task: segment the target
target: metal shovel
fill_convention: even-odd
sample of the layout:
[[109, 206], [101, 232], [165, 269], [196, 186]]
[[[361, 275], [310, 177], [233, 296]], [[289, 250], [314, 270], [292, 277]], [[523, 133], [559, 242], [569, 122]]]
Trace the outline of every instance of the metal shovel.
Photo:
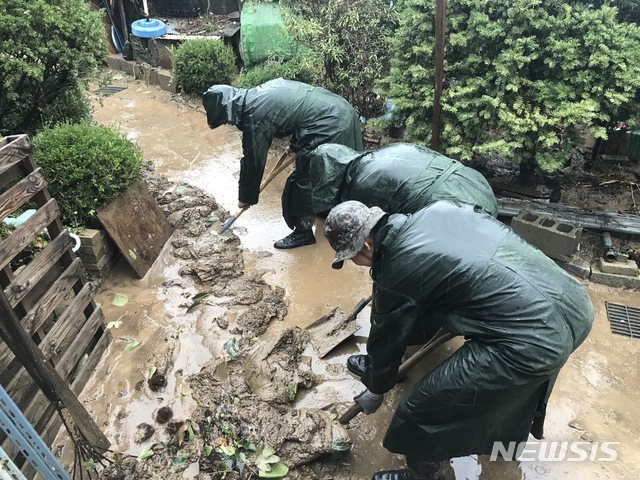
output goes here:
[[[259, 191], [262, 192], [267, 185], [281, 172], [295, 161], [297, 155], [294, 155], [285, 161], [287, 154], [286, 149], [276, 163], [269, 175], [261, 183]], [[221, 234], [228, 230], [231, 226], [239, 217], [245, 211], [250, 207], [246, 206], [237, 211], [227, 219], [218, 233]]]

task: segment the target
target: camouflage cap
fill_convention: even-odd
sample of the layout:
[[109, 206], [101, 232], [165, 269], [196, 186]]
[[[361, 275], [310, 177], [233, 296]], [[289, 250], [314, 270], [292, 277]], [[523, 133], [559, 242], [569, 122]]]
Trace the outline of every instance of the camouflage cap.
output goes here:
[[333, 208], [326, 218], [324, 226], [324, 234], [332, 247], [337, 252], [331, 266], [335, 269], [341, 269], [344, 261], [355, 257], [364, 245], [365, 241], [371, 230], [386, 213], [378, 207], [368, 207], [359, 201], [346, 201]]

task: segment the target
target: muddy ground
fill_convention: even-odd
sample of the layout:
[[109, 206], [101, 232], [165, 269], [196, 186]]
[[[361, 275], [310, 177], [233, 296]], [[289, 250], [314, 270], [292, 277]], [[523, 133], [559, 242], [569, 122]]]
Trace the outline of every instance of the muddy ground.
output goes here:
[[[102, 478], [184, 478], [213, 479], [256, 478], [260, 466], [277, 464], [269, 448], [289, 470], [288, 479], [367, 479], [377, 470], [403, 467], [403, 458], [385, 451], [380, 442], [397, 401], [414, 380], [447, 357], [461, 344], [456, 338], [424, 361], [402, 384], [385, 396], [385, 404], [375, 415], [356, 417], [346, 429], [335, 421], [363, 386], [347, 372], [344, 363], [349, 354], [365, 351], [368, 308], [357, 318], [362, 329], [325, 358], [319, 359], [304, 328], [337, 306], [347, 312], [371, 290], [366, 270], [348, 264], [339, 274], [330, 268], [331, 250], [318, 232], [318, 244], [290, 251], [274, 251], [271, 243], [289, 232], [279, 216], [279, 197], [285, 177], [277, 179], [262, 195], [260, 203], [243, 215], [229, 232], [219, 236], [215, 231], [235, 207], [241, 133], [229, 126], [210, 131], [198, 102], [186, 101], [116, 73], [109, 73], [112, 83], [128, 87], [111, 97], [95, 97], [95, 119], [100, 123], [114, 123], [143, 148], [148, 165], [144, 179], [176, 230], [150, 271], [139, 281], [121, 260], [97, 295], [108, 322], [121, 322], [112, 328], [113, 342], [81, 398], [113, 444], [116, 461], [100, 473]], [[593, 332], [563, 370], [551, 400], [547, 425], [548, 440], [619, 441], [619, 457], [615, 463], [519, 462], [493, 462], [474, 456], [453, 460], [449, 479], [630, 479], [640, 477], [636, 456], [640, 445], [640, 421], [635, 417], [640, 370], [637, 340], [611, 335], [607, 324], [605, 300], [640, 308], [639, 294], [585, 282], [598, 313]], [[605, 166], [583, 164], [567, 174], [566, 196], [575, 203], [606, 202], [621, 211], [634, 208], [635, 196], [627, 193], [628, 184], [637, 174], [637, 167], [631, 165], [624, 177]], [[278, 157], [287, 143], [275, 142], [269, 162]], [[142, 343], [135, 351], [125, 351], [124, 346], [135, 340]], [[123, 307], [113, 301], [119, 295], [129, 299]]]

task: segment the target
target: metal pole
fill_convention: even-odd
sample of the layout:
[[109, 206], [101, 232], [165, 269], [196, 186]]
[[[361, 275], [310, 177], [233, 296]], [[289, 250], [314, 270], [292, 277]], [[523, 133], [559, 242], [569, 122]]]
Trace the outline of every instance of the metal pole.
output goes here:
[[0, 385], [0, 427], [12, 441], [38, 473], [45, 479], [70, 480], [70, 478], [41, 438], [16, 405], [4, 389]]
[[446, 0], [436, 0], [435, 27], [435, 72], [434, 95], [433, 112], [432, 133], [431, 146], [432, 150], [439, 151], [440, 144], [441, 106], [441, 99], [443, 80], [444, 46], [445, 38], [446, 14]]
[[26, 480], [26, 478], [13, 462], [7, 455], [5, 451], [0, 447], [0, 480]]

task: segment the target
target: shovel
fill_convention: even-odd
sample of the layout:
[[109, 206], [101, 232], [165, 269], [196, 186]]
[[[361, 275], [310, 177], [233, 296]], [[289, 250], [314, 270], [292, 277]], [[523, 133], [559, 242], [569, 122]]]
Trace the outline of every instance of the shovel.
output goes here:
[[[446, 331], [441, 327], [436, 334], [424, 345], [417, 351], [400, 365], [397, 376], [397, 380], [403, 378], [410, 369], [414, 366], [428, 354], [432, 352], [438, 347], [451, 339], [455, 337], [455, 335]], [[353, 406], [348, 409], [338, 420], [340, 424], [346, 424], [358, 414], [362, 411], [362, 407], [356, 402]]]
[[325, 357], [328, 353], [358, 330], [359, 328], [355, 320], [357, 316], [371, 300], [371, 296], [365, 299], [361, 299], [350, 314], [345, 319], [344, 312], [337, 306], [333, 311], [317, 320], [306, 328], [309, 333], [311, 342], [318, 355], [319, 359]]
[[[263, 181], [260, 186], [259, 192], [262, 192], [267, 185], [280, 173], [287, 167], [293, 163], [297, 155], [294, 155], [285, 161], [286, 156], [288, 155], [286, 150], [285, 150], [274, 166], [271, 172]], [[239, 218], [241, 214], [249, 208], [249, 206], [245, 206], [237, 211], [227, 219], [218, 233], [221, 234], [228, 230], [233, 223]]]

